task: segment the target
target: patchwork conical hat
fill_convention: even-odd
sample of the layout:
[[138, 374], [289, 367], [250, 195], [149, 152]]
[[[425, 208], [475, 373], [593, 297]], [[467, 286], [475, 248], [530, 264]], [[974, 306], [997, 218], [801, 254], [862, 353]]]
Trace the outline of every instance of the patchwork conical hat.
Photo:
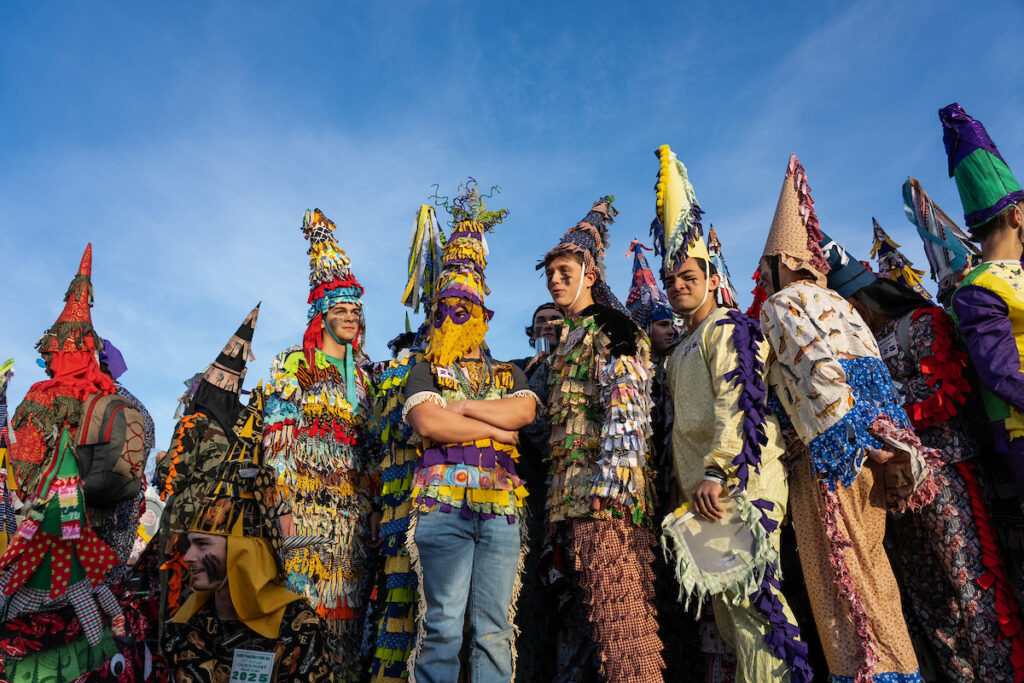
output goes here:
[[650, 334], [652, 324], [660, 320], [672, 319], [674, 314], [666, 295], [659, 287], [652, 271], [643, 253], [644, 249], [651, 250], [637, 240], [633, 240], [626, 255], [634, 258], [631, 284], [625, 305], [636, 325]]
[[969, 235], [961, 228], [936, 204], [931, 199], [917, 180], [910, 177], [903, 185], [903, 193], [905, 213], [909, 221], [915, 225], [922, 240], [925, 253], [930, 265], [931, 276], [938, 286], [937, 299], [945, 302], [962, 280], [964, 276], [980, 259], [980, 252], [970, 241]]
[[974, 228], [986, 222], [1012, 204], [1024, 200], [1024, 191], [1004, 160], [981, 122], [969, 116], [958, 103], [952, 103], [938, 112], [943, 129], [943, 140], [947, 153], [949, 175], [955, 178], [964, 211], [965, 222], [968, 228]]
[[189, 407], [189, 413], [202, 411], [218, 421], [225, 432], [229, 431], [242, 407], [238, 399], [246, 372], [246, 363], [254, 359], [251, 347], [255, 327], [259, 313], [260, 303], [249, 313], [220, 352], [215, 360], [205, 371], [195, 390], [195, 395]]
[[605, 278], [604, 257], [609, 244], [608, 226], [613, 223], [618, 211], [613, 207], [614, 195], [607, 195], [595, 201], [587, 215], [579, 222], [567, 230], [555, 247], [550, 249], [535, 269], [540, 270], [558, 256], [574, 254], [580, 256], [583, 260], [586, 271], [596, 273], [597, 279], [591, 290], [594, 302], [614, 309], [625, 315], [629, 315], [628, 311], [610, 289]]
[[82, 255], [78, 270], [68, 287], [64, 298], [65, 306], [56, 321], [37, 343], [36, 347], [41, 353], [79, 350], [96, 351], [102, 347], [102, 342], [94, 330], [91, 318], [91, 308], [93, 300], [93, 287], [91, 281], [92, 247], [90, 242]]
[[828, 267], [820, 248], [822, 236], [805, 170], [794, 153], [789, 160], [779, 199], [762, 256], [778, 255], [783, 263], [796, 272], [802, 270], [810, 273], [819, 285], [825, 286]]
[[[441, 270], [434, 299], [459, 298], [467, 300], [484, 308], [488, 321], [494, 313], [485, 307], [484, 300], [490, 291], [486, 283], [485, 271], [488, 249], [484, 234], [493, 231], [494, 226], [501, 223], [508, 216], [508, 210], [488, 211], [475, 179], [471, 178], [459, 187], [460, 195], [445, 205], [452, 217], [452, 231], [443, 247], [441, 258]], [[501, 189], [496, 187], [491, 192]]]
[[[322, 318], [331, 308], [339, 303], [353, 303], [362, 306], [361, 296], [365, 291], [352, 272], [349, 258], [335, 239], [336, 225], [318, 209], [305, 211], [301, 229], [309, 244], [308, 253], [310, 260], [310, 291], [307, 302], [310, 306], [307, 313], [308, 324], [303, 339], [302, 347], [308, 364], [312, 366], [315, 349], [322, 349]], [[359, 330], [352, 344], [356, 356], [362, 355], [365, 333], [365, 319], [361, 314]]]
[[926, 298], [931, 298], [929, 293], [924, 289], [921, 283], [924, 272], [913, 268], [912, 262], [898, 249], [899, 245], [887, 234], [875, 218], [872, 218], [874, 240], [870, 255], [878, 260], [879, 276], [904, 283]]

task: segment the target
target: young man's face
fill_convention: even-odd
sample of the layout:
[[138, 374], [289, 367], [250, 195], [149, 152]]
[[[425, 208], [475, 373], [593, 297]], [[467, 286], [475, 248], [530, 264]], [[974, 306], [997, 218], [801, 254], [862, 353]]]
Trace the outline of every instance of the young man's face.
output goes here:
[[323, 325], [329, 326], [334, 335], [343, 343], [351, 343], [357, 335], [359, 330], [361, 314], [361, 306], [355, 303], [341, 302], [333, 306], [324, 317]]
[[223, 536], [198, 533], [188, 533], [189, 548], [183, 559], [190, 569], [192, 581], [193, 590], [212, 590], [218, 587], [226, 575], [227, 549], [227, 538]]
[[675, 330], [670, 319], [665, 319], [652, 323], [651, 342], [652, 351], [657, 355], [661, 356], [668, 350], [675, 338]]
[[[583, 273], [583, 264], [573, 256], [567, 255], [560, 255], [551, 260], [547, 265], [545, 269], [548, 290], [554, 302], [565, 312], [577, 299], [577, 294], [590, 289], [596, 280], [596, 273]], [[580, 286], [581, 277], [584, 281], [581, 290]]]
[[560, 325], [556, 324], [564, 318], [563, 314], [559, 311], [553, 308], [544, 308], [536, 313], [533, 320], [533, 340], [544, 338], [548, 340], [550, 349], [553, 350], [558, 346], [560, 339]]
[[693, 312], [703, 304], [708, 298], [713, 297], [720, 280], [717, 274], [711, 276], [710, 281], [706, 279], [702, 263], [693, 258], [688, 258], [680, 266], [674, 275], [668, 277], [665, 282], [666, 292], [672, 307], [677, 313], [688, 314]]

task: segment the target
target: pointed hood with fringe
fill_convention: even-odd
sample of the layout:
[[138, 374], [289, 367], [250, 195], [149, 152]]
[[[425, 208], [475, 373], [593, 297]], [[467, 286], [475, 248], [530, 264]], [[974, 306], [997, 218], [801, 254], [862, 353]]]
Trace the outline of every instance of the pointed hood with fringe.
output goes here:
[[762, 257], [778, 255], [782, 263], [794, 271], [807, 271], [819, 286], [826, 286], [826, 277], [829, 267], [821, 251], [822, 236], [805, 170], [794, 153], [790, 155], [783, 184]]

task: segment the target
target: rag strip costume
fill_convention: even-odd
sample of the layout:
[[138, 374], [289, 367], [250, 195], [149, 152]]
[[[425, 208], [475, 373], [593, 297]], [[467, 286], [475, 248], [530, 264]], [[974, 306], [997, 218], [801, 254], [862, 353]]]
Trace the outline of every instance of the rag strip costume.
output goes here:
[[0, 557], [5, 551], [17, 530], [15, 502], [17, 487], [10, 456], [9, 447], [12, 433], [8, 427], [7, 388], [10, 380], [14, 375], [13, 359], [9, 359], [0, 366]]
[[[1019, 607], [1002, 562], [980, 472], [975, 460], [980, 450], [964, 408], [972, 388], [965, 376], [967, 357], [957, 344], [952, 320], [943, 310], [922, 300], [922, 305], [900, 317], [890, 317], [875, 333], [883, 360], [900, 392], [904, 408], [922, 443], [934, 451], [932, 464], [936, 499], [918, 511], [896, 517], [890, 531], [894, 567], [908, 601], [903, 605], [909, 621], [916, 622], [948, 681], [1014, 681], [1024, 675], [1019, 666], [1024, 654]], [[848, 298], [876, 280], [872, 274], [834, 242], [824, 249], [830, 265], [829, 281], [840, 295]]]
[[[591, 290], [595, 303], [563, 322], [559, 347], [551, 357], [549, 412], [551, 422], [550, 467], [547, 508], [548, 522], [555, 526], [556, 562], [571, 574], [574, 596], [566, 603], [579, 613], [567, 615], [568, 622], [560, 640], [559, 680], [579, 680], [578, 671], [589, 671], [596, 667], [605, 681], [661, 681], [663, 664], [653, 599], [652, 547], [656, 540], [649, 527], [652, 510], [650, 473], [648, 469], [652, 381], [648, 337], [638, 329], [604, 280], [603, 259], [608, 242], [607, 227], [617, 213], [610, 195], [597, 200], [585, 218], [570, 229], [538, 265], [539, 270], [560, 255], [582, 258], [584, 271], [598, 274]], [[602, 510], [591, 510], [591, 499], [606, 498], [611, 503]], [[595, 652], [586, 652], [590, 642]]]
[[[1018, 498], [1024, 502], [1024, 373], [1021, 368], [1024, 357], [1024, 271], [1018, 261], [988, 261], [980, 264], [967, 275], [953, 296], [953, 314], [981, 384], [981, 392], [986, 412], [991, 424], [997, 453], [1006, 460], [1017, 487]], [[1003, 211], [1024, 200], [1024, 193], [981, 123], [966, 114], [960, 105], [954, 103], [939, 111], [949, 163], [950, 176], [955, 177], [963, 206], [968, 230], [983, 225]]]
[[[334, 238], [335, 224], [317, 209], [305, 213], [301, 230], [309, 243], [310, 270], [309, 323], [301, 345], [280, 353], [273, 361], [267, 391], [264, 443], [268, 460], [279, 470], [278, 486], [291, 504], [295, 535], [307, 538], [307, 545], [289, 553], [286, 565], [288, 587], [308, 598], [329, 629], [328, 650], [334, 661], [336, 676], [343, 681], [356, 680], [361, 672], [360, 654], [366, 605], [370, 586], [367, 573], [369, 528], [368, 518], [378, 487], [376, 476], [377, 452], [371, 448], [366, 427], [370, 417], [372, 388], [362, 365], [365, 325], [360, 298], [364, 290], [350, 269], [350, 261]], [[356, 337], [346, 345], [344, 358], [328, 357], [323, 350], [323, 334], [334, 334], [323, 322], [328, 310], [340, 303], [360, 304], [360, 322]]]
[[[693, 654], [697, 647], [697, 632], [693, 620], [687, 618], [685, 609], [678, 599], [678, 584], [675, 579], [674, 562], [667, 562], [663, 553], [655, 553], [653, 568], [655, 576], [655, 602], [660, 638], [663, 644], [662, 656], [665, 663], [664, 676], [666, 680], [677, 680], [695, 675]], [[673, 420], [673, 408], [667, 384], [666, 366], [673, 349], [669, 348], [662, 359], [654, 361], [651, 420], [653, 432], [651, 442], [651, 459], [655, 471], [663, 474], [655, 480], [657, 509], [652, 512], [654, 518], [661, 518], [672, 509], [669, 502], [672, 495], [673, 479], [668, 474], [672, 469], [671, 431]], [[654, 321], [671, 320], [678, 340], [680, 326], [664, 292], [658, 286], [657, 281], [642, 251], [649, 248], [634, 239], [628, 252], [634, 256], [632, 281], [625, 303], [634, 322], [650, 336]]]
[[[64, 310], [37, 345], [54, 377], [34, 384], [15, 412], [10, 425], [16, 435], [10, 445], [16, 483], [25, 504], [25, 518], [0, 560], [0, 680], [70, 680], [92, 672], [97, 680], [115, 680], [109, 661], [117, 655], [132, 663], [141, 652], [133, 639], [141, 640], [141, 619], [131, 606], [120, 603], [103, 579], [119, 564], [116, 554], [94, 533], [88, 518], [76, 454], [76, 436], [81, 425], [81, 405], [90, 395], [114, 393], [114, 382], [101, 371], [95, 356], [102, 344], [91, 323], [92, 284], [91, 277], [92, 245], [86, 247], [78, 272], [67, 289]], [[59, 641], [45, 634], [60, 633]], [[115, 636], [129, 639], [116, 643]]]
[[[760, 308], [761, 328], [774, 353], [769, 363], [769, 383], [780, 404], [778, 417], [795, 431], [796, 445], [790, 476], [790, 503], [804, 576], [822, 644], [833, 681], [920, 681], [918, 666], [900, 606], [899, 590], [887, 559], [878, 553], [885, 530], [886, 509], [921, 508], [934, 494], [918, 440], [914, 435], [869, 329], [850, 304], [825, 286], [829, 265], [823, 256], [821, 242], [829, 243], [820, 231], [804, 169], [794, 154], [790, 159], [761, 264], [778, 283], [777, 259], [796, 272], [804, 271], [812, 277], [778, 289]], [[889, 464], [882, 465], [868, 458], [868, 448], [882, 448], [876, 433], [901, 446]]]
[[245, 318], [209, 367], [192, 382], [187, 383], [187, 391], [180, 401], [182, 414], [174, 429], [172, 439], [165, 456], [156, 466], [154, 485], [165, 505], [161, 514], [158, 540], [161, 569], [161, 623], [174, 614], [187, 596], [188, 588], [186, 578], [188, 571], [182, 559], [188, 547], [185, 536], [213, 479], [216, 469], [236, 440], [231, 429], [243, 407], [239, 399], [248, 361], [253, 359], [251, 346], [259, 309], [258, 304]]
[[[757, 324], [730, 307], [717, 306], [699, 325], [682, 339], [668, 363], [668, 381], [674, 407], [674, 423], [672, 428], [674, 472], [682, 499], [690, 501], [694, 490], [707, 478], [718, 482], [726, 489], [754, 543], [734, 556], [744, 558], [738, 569], [723, 573], [705, 571], [692, 557], [683, 537], [692, 507], [691, 501], [665, 516], [662, 526], [664, 546], [673, 550], [681, 596], [701, 602], [710, 595], [717, 626], [738, 660], [735, 680], [742, 682], [779, 681], [807, 682], [813, 677], [807, 660], [807, 645], [801, 641], [795, 619], [780, 589], [779, 526], [785, 516], [788, 492], [782, 457], [785, 449], [777, 419], [767, 409], [764, 365], [769, 351]], [[660, 162], [657, 189], [658, 226], [667, 226], [662, 233], [664, 273], [674, 273], [688, 257], [710, 260], [700, 225], [701, 212], [685, 168], [666, 144], [656, 152]]]
[[[419, 451], [413, 440], [413, 432], [402, 417], [406, 394], [405, 390], [410, 370], [423, 359], [423, 341], [418, 334], [412, 349], [386, 364], [379, 383], [379, 416], [376, 424], [383, 447], [383, 457], [380, 464], [382, 520], [381, 527], [383, 566], [375, 608], [377, 617], [371, 673], [373, 683], [404, 683], [408, 676], [406, 665], [416, 637], [416, 612], [419, 601], [418, 584], [406, 544], [413, 503], [410, 497]], [[418, 313], [421, 302], [430, 318], [430, 305], [441, 269], [441, 252], [445, 241], [433, 208], [422, 204], [418, 211], [409, 251], [408, 279], [402, 301]]]
[[720, 241], [713, 225], [709, 225], [706, 246], [711, 262], [716, 268], [721, 280], [716, 296], [720, 306], [739, 309], [738, 294], [725, 261]]
[[930, 265], [931, 277], [938, 284], [937, 300], [948, 307], [953, 292], [975, 263], [980, 262], [980, 251], [969, 241], [970, 237], [931, 199], [917, 180], [910, 177], [903, 185], [904, 208], [908, 220], [915, 225], [922, 240], [925, 253]]
[[[526, 488], [515, 469], [519, 456], [516, 446], [485, 438], [457, 443], [444, 443], [421, 437], [413, 482], [413, 518], [406, 541], [420, 584], [417, 643], [409, 659], [409, 681], [440, 683], [457, 680], [464, 622], [469, 624], [469, 666], [474, 679], [486, 682], [509, 680], [515, 675], [514, 615], [525, 548], [521, 535], [521, 520], [526, 512]], [[489, 401], [516, 398], [538, 401], [518, 366], [493, 360], [485, 351], [479, 359], [465, 357], [482, 345], [492, 312], [485, 307], [486, 232], [504, 220], [508, 210], [488, 211], [472, 178], [448, 206], [454, 225], [442, 255], [442, 270], [435, 295], [424, 360], [413, 367], [407, 381], [403, 418], [427, 401], [443, 408], [455, 401]]]
[[913, 268], [913, 263], [898, 249], [899, 245], [887, 234], [875, 218], [872, 218], [873, 228], [873, 244], [869, 255], [876, 259], [878, 264], [878, 275], [904, 284], [912, 288], [928, 300], [932, 297], [924, 288], [922, 284], [923, 271]]
[[222, 620], [216, 611], [213, 590], [194, 590], [167, 626], [163, 649], [174, 680], [186, 683], [219, 683], [230, 680], [247, 680], [246, 675], [232, 669], [240, 650], [252, 655], [273, 655], [267, 683], [313, 683], [330, 681], [333, 677], [325, 648], [325, 630], [319, 618], [303, 597], [284, 588], [282, 549], [290, 539], [281, 538], [279, 516], [289, 510], [278, 494], [276, 471], [264, 463], [261, 452], [263, 401], [262, 385], [251, 392], [249, 402], [231, 428], [231, 449], [216, 459], [209, 486], [204, 489], [187, 529], [192, 533], [226, 536], [226, 582], [236, 619]]

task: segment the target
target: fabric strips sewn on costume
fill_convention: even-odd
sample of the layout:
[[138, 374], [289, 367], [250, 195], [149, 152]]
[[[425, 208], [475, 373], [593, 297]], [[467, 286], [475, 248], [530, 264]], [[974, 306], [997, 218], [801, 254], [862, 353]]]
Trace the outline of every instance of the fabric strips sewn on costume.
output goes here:
[[597, 463], [599, 469], [591, 484], [590, 496], [610, 499], [627, 511], [634, 524], [640, 524], [647, 511], [646, 504], [647, 482], [645, 470], [648, 452], [648, 439], [654, 432], [649, 418], [653, 403], [650, 398], [652, 375], [642, 360], [636, 357], [622, 356], [606, 364], [598, 373], [598, 381], [601, 388], [601, 401], [606, 407], [606, 416], [601, 429], [601, 456]]
[[372, 683], [404, 683], [406, 679], [406, 662], [414, 644], [416, 610], [418, 602], [418, 583], [406, 545], [406, 536], [414, 503], [410, 497], [419, 451], [408, 442], [414, 432], [403, 420], [403, 404], [405, 400], [405, 383], [412, 367], [423, 358], [422, 350], [418, 350], [401, 359], [389, 362], [379, 384], [381, 413], [376, 424], [385, 452], [379, 468], [381, 473], [383, 514], [380, 534], [383, 540], [381, 551], [384, 558], [383, 606], [376, 624], [371, 679]]
[[525, 515], [525, 500], [527, 492], [522, 480], [515, 474], [514, 465], [520, 455], [515, 447], [486, 439], [456, 444], [432, 446], [423, 453], [416, 474], [412, 496], [422, 511], [431, 511], [438, 507], [446, 513], [458, 508], [464, 518], [480, 515], [484, 519], [490, 519], [498, 515], [506, 515], [510, 524]]
[[935, 389], [935, 393], [921, 401], [904, 406], [908, 416], [916, 429], [924, 429], [944, 422], [955, 416], [966, 402], [967, 395], [971, 392], [971, 385], [964, 375], [967, 368], [967, 355], [956, 346], [952, 321], [946, 313], [937, 307], [922, 307], [911, 313], [911, 319], [916, 321], [923, 315], [930, 315], [935, 338], [931, 346], [932, 354], [920, 359], [920, 368], [929, 386]]

